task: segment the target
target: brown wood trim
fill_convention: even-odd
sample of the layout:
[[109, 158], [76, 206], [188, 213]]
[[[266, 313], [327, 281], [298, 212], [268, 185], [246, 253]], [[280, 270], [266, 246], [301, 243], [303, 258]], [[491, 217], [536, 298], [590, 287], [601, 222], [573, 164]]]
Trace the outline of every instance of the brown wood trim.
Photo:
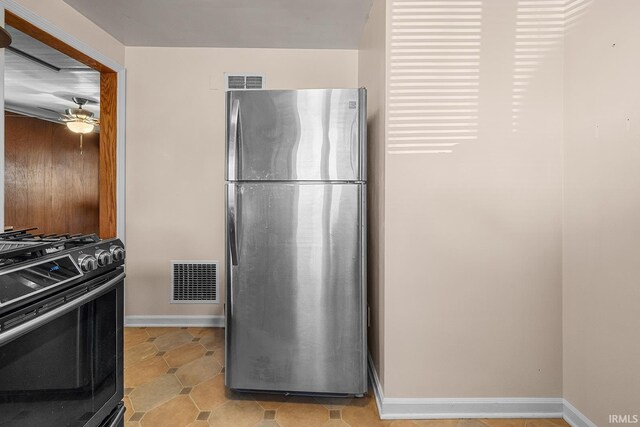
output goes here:
[[87, 55], [58, 39], [8, 10], [5, 10], [5, 24], [9, 25], [30, 36], [84, 64], [100, 72], [114, 73], [114, 70], [104, 65]]
[[102, 72], [100, 80], [100, 155], [99, 178], [99, 222], [100, 238], [106, 238], [117, 237], [117, 196], [116, 192], [117, 184], [117, 134], [116, 130], [117, 106], [117, 74]]

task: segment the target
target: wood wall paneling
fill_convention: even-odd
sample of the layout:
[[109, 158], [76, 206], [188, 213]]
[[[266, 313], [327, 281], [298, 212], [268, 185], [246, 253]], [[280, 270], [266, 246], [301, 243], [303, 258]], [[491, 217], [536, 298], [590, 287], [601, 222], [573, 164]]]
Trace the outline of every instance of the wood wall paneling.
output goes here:
[[117, 136], [116, 132], [117, 104], [117, 73], [101, 72], [100, 87], [100, 126], [101, 130], [100, 137], [100, 187], [99, 191], [100, 197], [100, 237], [105, 238], [116, 237], [117, 231], [117, 195], [116, 191], [117, 185]]
[[84, 154], [80, 154], [79, 135], [70, 131], [63, 125], [11, 113], [5, 113], [5, 224], [19, 228], [36, 226], [39, 233], [99, 233], [99, 135], [95, 133], [84, 135]]

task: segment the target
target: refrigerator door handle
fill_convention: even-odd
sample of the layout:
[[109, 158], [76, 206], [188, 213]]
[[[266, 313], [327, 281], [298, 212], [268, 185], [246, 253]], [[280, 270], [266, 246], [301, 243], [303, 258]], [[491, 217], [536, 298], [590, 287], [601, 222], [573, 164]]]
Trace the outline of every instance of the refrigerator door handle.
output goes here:
[[359, 151], [358, 155], [359, 161], [359, 175], [358, 180], [367, 181], [367, 145], [368, 141], [367, 136], [367, 89], [363, 87], [359, 89], [359, 118], [358, 120], [359, 124], [358, 137]]
[[239, 141], [239, 122], [240, 116], [239, 103], [239, 99], [234, 99], [232, 102], [228, 139], [229, 137], [228, 146], [228, 166], [229, 180], [234, 180], [238, 179]]
[[227, 207], [228, 225], [229, 241], [231, 261], [233, 266], [237, 266], [238, 264], [237, 242], [236, 203], [236, 192], [235, 185], [229, 183], [228, 188], [228, 200]]
[[[360, 173], [359, 168], [360, 164], [359, 157], [359, 151], [360, 145], [359, 136], [358, 121], [354, 121], [352, 125], [351, 133], [350, 150], [350, 163], [354, 178], [354, 180], [360, 180]], [[354, 159], [356, 160], [355, 165], [354, 163]]]

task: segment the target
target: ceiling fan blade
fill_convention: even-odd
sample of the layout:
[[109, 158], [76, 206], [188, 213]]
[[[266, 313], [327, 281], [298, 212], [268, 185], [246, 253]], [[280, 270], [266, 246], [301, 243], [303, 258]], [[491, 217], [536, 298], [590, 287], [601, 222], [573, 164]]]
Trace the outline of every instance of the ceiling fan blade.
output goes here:
[[2, 27], [0, 27], [0, 48], [4, 48], [8, 47], [11, 43], [12, 42], [12, 38], [8, 31], [6, 30]]
[[59, 114], [59, 112], [55, 110], [49, 108], [38, 106], [37, 108], [42, 110], [55, 113], [55, 114]]

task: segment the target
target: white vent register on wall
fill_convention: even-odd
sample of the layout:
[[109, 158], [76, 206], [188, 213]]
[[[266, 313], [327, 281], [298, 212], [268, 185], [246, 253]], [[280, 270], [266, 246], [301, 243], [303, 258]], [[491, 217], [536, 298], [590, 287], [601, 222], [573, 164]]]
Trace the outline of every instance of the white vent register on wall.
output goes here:
[[171, 303], [218, 303], [218, 261], [171, 261]]
[[225, 90], [255, 90], [264, 89], [265, 76], [261, 74], [257, 74], [253, 73], [249, 74], [245, 73], [225, 73]]

